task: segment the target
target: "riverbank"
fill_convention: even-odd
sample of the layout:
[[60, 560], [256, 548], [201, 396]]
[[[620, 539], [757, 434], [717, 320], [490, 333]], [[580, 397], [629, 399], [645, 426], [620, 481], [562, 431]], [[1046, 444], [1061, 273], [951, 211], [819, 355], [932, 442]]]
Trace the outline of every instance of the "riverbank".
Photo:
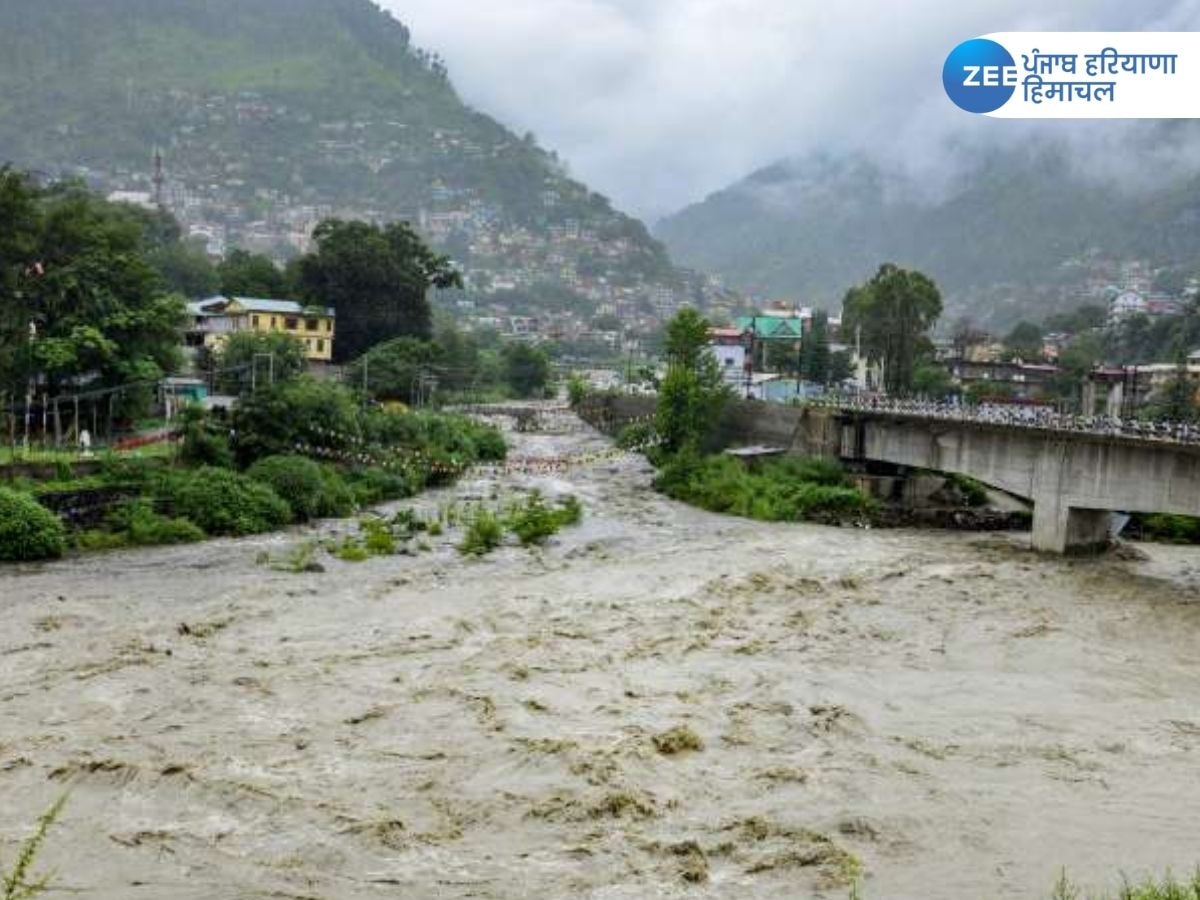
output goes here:
[[1087, 887], [1113, 887], [1120, 877], [1193, 867], [1200, 690], [1193, 649], [1200, 626], [1200, 558], [1189, 548], [1146, 546], [1146, 560], [1064, 560], [1029, 553], [1018, 536], [769, 524], [704, 513], [654, 493], [651, 468], [637, 456], [611, 456], [607, 440], [555, 413], [534, 432], [508, 435], [520, 464], [496, 468], [384, 511], [497, 501], [530, 489], [582, 500], [585, 519], [536, 552], [509, 545], [477, 562], [462, 559], [454, 532], [428, 538], [429, 552], [349, 563], [329, 559], [325, 572], [283, 573], [257, 564], [308, 541], [357, 533], [353, 520], [183, 547], [131, 551], [0, 571], [7, 627], [0, 639], [0, 857], [8, 859], [26, 828], [66, 788], [72, 799], [43, 856], [61, 888], [102, 900], [297, 897], [793, 897], [845, 898], [852, 868], [864, 870], [864, 896], [905, 900], [1045, 897], [1063, 867]]

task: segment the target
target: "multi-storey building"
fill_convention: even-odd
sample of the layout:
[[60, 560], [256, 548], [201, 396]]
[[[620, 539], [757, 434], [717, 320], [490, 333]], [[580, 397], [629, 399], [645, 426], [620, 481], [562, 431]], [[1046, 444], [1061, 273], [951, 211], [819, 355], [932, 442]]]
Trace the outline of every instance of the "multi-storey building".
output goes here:
[[332, 359], [336, 314], [334, 308], [305, 306], [297, 301], [219, 296], [187, 304], [190, 320], [187, 338], [188, 346], [219, 350], [231, 334], [245, 332], [288, 334], [304, 343], [307, 358], [311, 361], [327, 362]]

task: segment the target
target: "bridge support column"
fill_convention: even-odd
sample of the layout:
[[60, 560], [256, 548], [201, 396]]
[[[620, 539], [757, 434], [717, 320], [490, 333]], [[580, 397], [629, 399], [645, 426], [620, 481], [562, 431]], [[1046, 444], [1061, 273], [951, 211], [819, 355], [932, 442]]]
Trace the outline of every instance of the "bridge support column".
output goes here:
[[1113, 514], [1107, 510], [1071, 506], [1069, 499], [1071, 480], [1068, 464], [1070, 449], [1066, 443], [1048, 443], [1043, 445], [1035, 463], [1032, 496], [1034, 504], [1032, 528], [1032, 542], [1034, 550], [1060, 554], [1084, 555], [1102, 552], [1109, 544]]
[[1035, 501], [1032, 528], [1033, 549], [1044, 552], [1074, 555], [1096, 554], [1104, 551], [1110, 542], [1112, 513], [1106, 510], [1071, 508], [1052, 499]]

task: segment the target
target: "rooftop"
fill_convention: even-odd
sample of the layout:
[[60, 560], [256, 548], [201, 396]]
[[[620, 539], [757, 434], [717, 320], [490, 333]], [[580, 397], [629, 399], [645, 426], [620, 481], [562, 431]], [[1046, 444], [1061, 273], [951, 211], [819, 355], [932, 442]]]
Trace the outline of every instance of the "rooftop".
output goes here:
[[330, 317], [336, 317], [336, 310], [332, 307], [325, 308], [306, 306], [297, 301], [241, 297], [214, 296], [210, 298], [188, 304], [189, 313], [196, 316], [225, 314], [231, 306], [236, 306], [235, 312], [264, 313], [290, 315], [303, 315], [311, 311]]

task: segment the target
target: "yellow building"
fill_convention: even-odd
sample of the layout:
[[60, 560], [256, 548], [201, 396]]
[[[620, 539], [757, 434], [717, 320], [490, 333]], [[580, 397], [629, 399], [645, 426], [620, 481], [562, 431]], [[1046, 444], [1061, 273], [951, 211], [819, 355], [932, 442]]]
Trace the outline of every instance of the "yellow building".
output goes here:
[[247, 332], [288, 334], [304, 343], [307, 360], [326, 363], [332, 359], [336, 314], [333, 308], [305, 306], [295, 301], [219, 296], [188, 304], [188, 312], [191, 319], [187, 340], [189, 346], [219, 350], [230, 334]]

